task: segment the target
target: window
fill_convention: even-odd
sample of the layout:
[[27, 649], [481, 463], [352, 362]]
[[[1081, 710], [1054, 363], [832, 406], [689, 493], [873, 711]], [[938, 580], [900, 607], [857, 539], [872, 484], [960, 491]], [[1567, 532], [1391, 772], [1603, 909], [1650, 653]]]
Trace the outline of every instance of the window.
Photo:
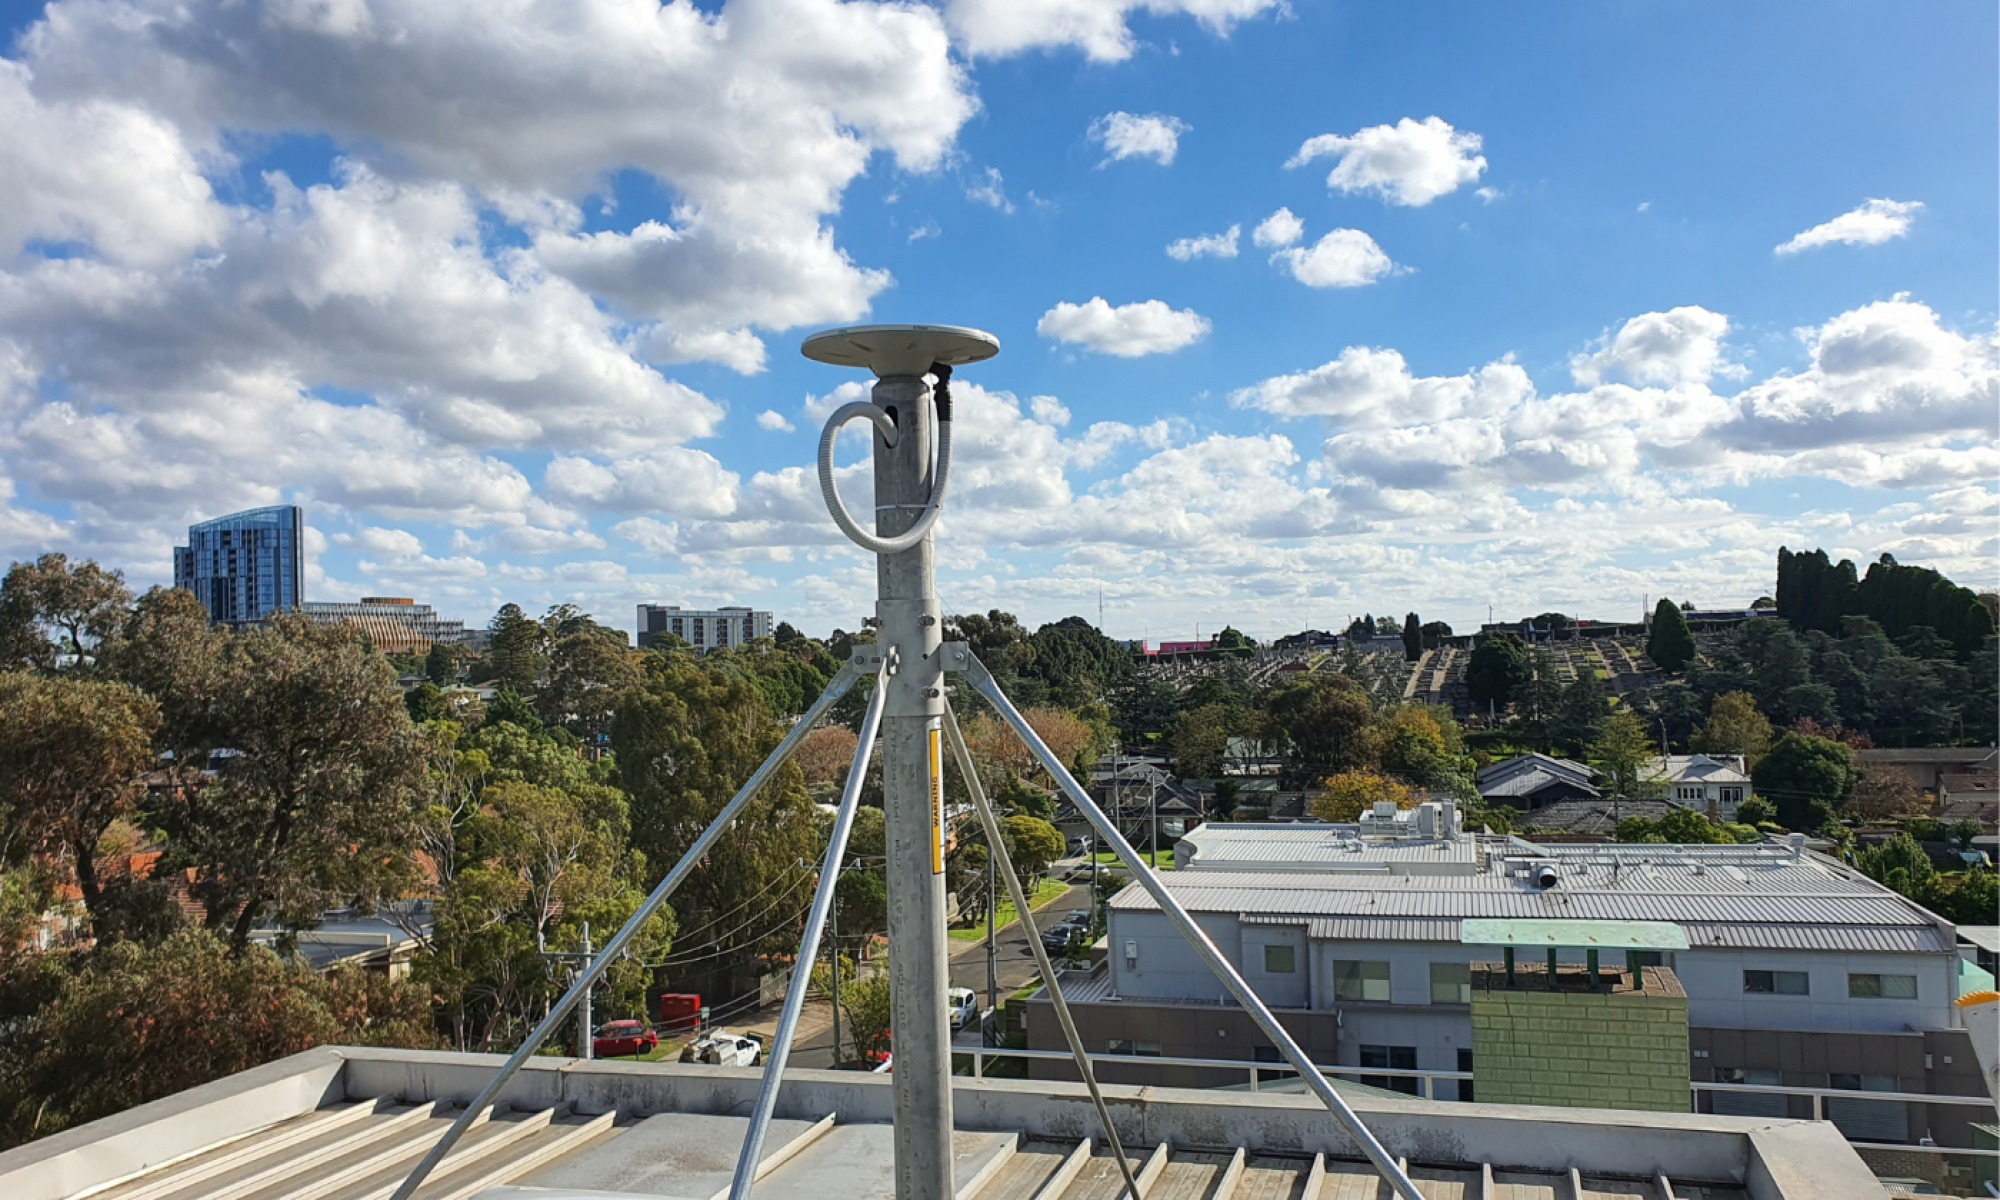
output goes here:
[[1876, 974], [1851, 974], [1847, 977], [1850, 998], [1880, 998], [1915, 999], [1917, 995], [1916, 977], [1911, 975]]
[[[1416, 1070], [1416, 1049], [1412, 1046], [1400, 1046], [1363, 1044], [1360, 1048], [1360, 1066], [1367, 1068], [1406, 1070]], [[1365, 1085], [1416, 1095], [1421, 1094], [1420, 1080], [1411, 1077], [1365, 1076], [1360, 1081]]]
[[[1711, 1092], [1712, 1112], [1723, 1115], [1769, 1117], [1786, 1117], [1789, 1103], [1784, 1095], [1778, 1094], [1747, 1092]], [[1715, 1068], [1715, 1082], [1773, 1087], [1781, 1085], [1781, 1073], [1775, 1069], [1735, 1068]]]
[[1720, 798], [1723, 803], [1732, 805], [1741, 803], [1743, 796], [1743, 789], [1739, 787], [1723, 787], [1720, 791]]
[[1332, 963], [1335, 999], [1341, 1001], [1372, 1002], [1388, 1002], [1390, 998], [1390, 967], [1388, 962], [1336, 960]]
[[[1469, 1073], [1474, 1071], [1472, 1050], [1468, 1048], [1459, 1048], [1456, 1052], [1456, 1071]], [[1460, 1102], [1474, 1102], [1474, 1080], [1463, 1079], [1458, 1081], [1457, 1095]]]
[[1743, 975], [1743, 991], [1748, 994], [1809, 995], [1809, 976], [1807, 972], [1760, 970], [1744, 970]]
[[1295, 947], [1288, 945], [1264, 945], [1264, 971], [1269, 974], [1290, 974], [1296, 972]]
[[1471, 1000], [1470, 965], [1465, 963], [1431, 962], [1430, 970], [1431, 1004], [1469, 1004]]
[[1113, 1039], [1108, 1042], [1108, 1053], [1115, 1055], [1144, 1056], [1158, 1057], [1161, 1053], [1160, 1043]]

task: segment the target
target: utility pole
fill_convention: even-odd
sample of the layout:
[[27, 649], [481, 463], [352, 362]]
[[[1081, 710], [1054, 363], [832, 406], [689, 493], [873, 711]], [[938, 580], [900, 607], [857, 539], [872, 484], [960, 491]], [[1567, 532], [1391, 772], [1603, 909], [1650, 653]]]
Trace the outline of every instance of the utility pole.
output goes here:
[[841, 1060], [839, 958], [837, 920], [838, 906], [836, 903], [829, 912], [829, 939], [831, 944], [830, 983], [829, 997], [832, 1014], [832, 1064], [837, 1068]]
[[[561, 964], [566, 973], [577, 977], [588, 974], [594, 962], [594, 953], [588, 921], [582, 924], [582, 952], [548, 952], [541, 931], [537, 931], [538, 953], [547, 961]], [[577, 1020], [578, 1058], [589, 1059], [593, 1058], [592, 1031], [592, 998], [590, 989], [585, 989], [578, 1001]]]

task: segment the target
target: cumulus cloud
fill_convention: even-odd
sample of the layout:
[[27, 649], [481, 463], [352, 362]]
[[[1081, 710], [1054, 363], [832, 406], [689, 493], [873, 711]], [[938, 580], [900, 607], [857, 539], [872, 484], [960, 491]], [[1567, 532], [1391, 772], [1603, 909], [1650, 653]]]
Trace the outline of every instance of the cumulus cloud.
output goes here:
[[1094, 297], [1082, 305], [1062, 301], [1045, 313], [1037, 324], [1037, 332], [1044, 337], [1122, 358], [1177, 351], [1201, 339], [1210, 331], [1210, 321], [1190, 309], [1174, 310], [1163, 301], [1151, 300], [1114, 307], [1101, 297]]
[[1135, 158], [1148, 158], [1161, 165], [1170, 165], [1177, 155], [1179, 136], [1191, 128], [1177, 118], [1162, 114], [1137, 115], [1121, 111], [1115, 111], [1095, 120], [1087, 131], [1091, 140], [1102, 145], [1106, 151], [1106, 162]]
[[945, 0], [945, 15], [961, 45], [973, 56], [1002, 57], [1030, 50], [1075, 47], [1096, 62], [1118, 62], [1130, 57], [1138, 45], [1126, 21], [1130, 13], [1141, 9], [1156, 15], [1186, 14], [1217, 36], [1226, 36], [1237, 22], [1283, 9], [1283, 0]]
[[1727, 317], [1696, 306], [1683, 306], [1664, 312], [1649, 313], [1629, 319], [1614, 335], [1609, 333], [1596, 351], [1571, 358], [1571, 371], [1577, 382], [1590, 387], [1613, 374], [1635, 383], [1666, 385], [1706, 382], [1720, 368], [1729, 370], [1723, 362], [1723, 340], [1730, 328]]
[[1347, 136], [1328, 134], [1309, 138], [1284, 166], [1292, 169], [1329, 156], [1337, 160], [1327, 179], [1329, 188], [1345, 193], [1368, 192], [1394, 205], [1422, 206], [1479, 178], [1487, 166], [1479, 134], [1459, 131], [1434, 115], [1420, 122], [1405, 117], [1393, 125], [1372, 126]]
[[1223, 233], [1177, 239], [1166, 247], [1166, 254], [1177, 261], [1186, 262], [1199, 257], [1234, 258], [1238, 256], [1238, 246], [1241, 229], [1239, 225], [1233, 224]]
[[1335, 229], [1309, 247], [1294, 247], [1277, 252], [1271, 260], [1286, 267], [1298, 282], [1317, 288], [1350, 288], [1370, 285], [1399, 268], [1368, 234], [1355, 229]]
[[1925, 206], [1920, 202], [1902, 202], [1886, 199], [1868, 199], [1859, 207], [1800, 233], [1775, 248], [1775, 254], [1786, 256], [1832, 244], [1874, 245], [1905, 236], [1915, 216]]
[[765, 410], [757, 416], [757, 423], [760, 428], [767, 431], [789, 433], [794, 431], [795, 427], [789, 419], [774, 410]]
[[1280, 207], [1255, 228], [1252, 237], [1255, 245], [1265, 248], [1281, 248], [1295, 245], [1304, 236], [1304, 222], [1293, 214], [1288, 207]]

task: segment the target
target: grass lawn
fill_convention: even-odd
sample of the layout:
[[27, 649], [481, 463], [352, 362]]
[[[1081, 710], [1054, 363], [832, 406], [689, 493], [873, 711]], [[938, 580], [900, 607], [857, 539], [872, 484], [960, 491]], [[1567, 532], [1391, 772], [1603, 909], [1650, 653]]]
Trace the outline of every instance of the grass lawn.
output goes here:
[[[1157, 869], [1164, 870], [1175, 869], [1174, 850], [1170, 848], [1158, 854]], [[1116, 855], [1110, 852], [1099, 852], [1095, 856], [1098, 863], [1123, 868], [1122, 864]], [[1152, 857], [1141, 851], [1140, 857], [1154, 866]]]
[[[1069, 891], [1069, 885], [1055, 880], [1043, 880], [1029, 898], [1031, 909], [1038, 912]], [[994, 916], [996, 933], [1016, 923], [1018, 918], [1011, 900], [1005, 897], [1004, 889]], [[954, 941], [979, 941], [985, 937], [986, 924], [983, 920], [974, 926], [950, 929], [947, 936]]]

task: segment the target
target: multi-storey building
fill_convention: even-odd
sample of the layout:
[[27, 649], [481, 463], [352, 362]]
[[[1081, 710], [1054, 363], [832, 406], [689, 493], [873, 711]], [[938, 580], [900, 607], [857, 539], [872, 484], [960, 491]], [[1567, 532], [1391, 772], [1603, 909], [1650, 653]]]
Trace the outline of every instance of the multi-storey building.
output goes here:
[[694, 610], [675, 605], [642, 604], [638, 606], [637, 639], [639, 647], [649, 647], [657, 637], [669, 633], [701, 652], [718, 647], [734, 647], [757, 638], [767, 638], [773, 636], [775, 621], [772, 613], [753, 610], [746, 606], [726, 606], [713, 610]]
[[302, 514], [298, 506], [284, 505], [248, 510], [196, 524], [189, 528], [189, 545], [174, 549], [174, 586], [192, 592], [206, 608], [213, 622], [235, 626], [258, 622], [275, 613], [297, 607], [302, 599]]
[[[1550, 845], [1463, 832], [1452, 803], [1368, 814], [1357, 824], [1208, 824], [1184, 836], [1164, 881], [1318, 1061], [1327, 1065], [1476, 1073], [1468, 992], [1474, 964], [1497, 959], [1495, 947], [1465, 941], [1470, 918], [1672, 923], [1685, 934], [1688, 950], [1645, 952], [1640, 962], [1670, 968], [1686, 992], [1690, 1082], [1953, 1095], [1980, 1093], [1974, 1055], [1953, 1003], [1965, 988], [1991, 985], [1965, 971], [1952, 924], [1831, 858], [1809, 851], [1801, 838], [1750, 845]], [[1132, 885], [1110, 900], [1104, 962], [1065, 976], [1065, 991], [1093, 1048], [1181, 1058], [1276, 1059], [1147, 893]], [[1961, 1146], [1972, 1111], [1963, 1106], [1860, 1098], [1828, 1100], [1825, 1114], [1857, 1141], [1909, 1144], [1927, 1136]], [[1813, 1116], [1809, 1094], [1701, 1092], [1702, 1108], [1743, 1115]], [[1196, 1068], [1135, 1065], [1117, 1077], [1128, 1082], [1212, 1085]], [[1063, 1043], [1045, 1003], [1028, 1004], [1030, 1048], [1055, 1050]], [[1563, 963], [1585, 961], [1580, 949], [1559, 953]], [[1445, 1078], [1435, 1093], [1452, 1097], [1455, 1082]]]
[[416, 604], [413, 599], [397, 597], [363, 597], [357, 602], [307, 602], [300, 606], [306, 616], [319, 623], [348, 625], [363, 630], [375, 648], [386, 653], [418, 653], [426, 651], [436, 642], [464, 643], [468, 636], [462, 620], [441, 618], [430, 605]]

